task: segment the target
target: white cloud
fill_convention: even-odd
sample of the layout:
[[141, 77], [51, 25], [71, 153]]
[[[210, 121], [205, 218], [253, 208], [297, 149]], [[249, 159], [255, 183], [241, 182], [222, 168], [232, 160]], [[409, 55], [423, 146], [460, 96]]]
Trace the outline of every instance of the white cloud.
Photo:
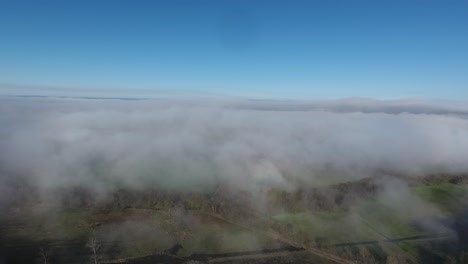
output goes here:
[[252, 177], [259, 177], [259, 171], [269, 172], [261, 175], [263, 182], [269, 174], [274, 182], [283, 181], [312, 185], [323, 179], [323, 171], [333, 171], [348, 179], [365, 176], [377, 169], [419, 173], [437, 170], [452, 171], [468, 171], [468, 134], [467, 105], [462, 103], [455, 106], [441, 103], [393, 101], [389, 102], [375, 101], [292, 102], [223, 100], [170, 100], [136, 101], [59, 99], [32, 99], [2, 98], [0, 106], [0, 171], [3, 178], [19, 175], [28, 177], [44, 188], [72, 184], [88, 184], [101, 189], [112, 188], [113, 182], [139, 188], [156, 185], [168, 188], [185, 189], [209, 188], [221, 181], [240, 186], [250, 183]]

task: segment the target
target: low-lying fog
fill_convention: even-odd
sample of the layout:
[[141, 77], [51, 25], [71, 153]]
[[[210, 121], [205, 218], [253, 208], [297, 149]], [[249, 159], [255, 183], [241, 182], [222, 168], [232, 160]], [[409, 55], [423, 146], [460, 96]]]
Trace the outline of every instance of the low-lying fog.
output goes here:
[[351, 100], [320, 102], [289, 102], [234, 100], [145, 100], [135, 101], [92, 99], [41, 98], [23, 98], [5, 97], [0, 100], [0, 175], [2, 182], [14, 177], [26, 177], [42, 188], [82, 184], [103, 191], [117, 184], [121, 187], [141, 188], [150, 185], [178, 190], [202, 190], [213, 186], [220, 182], [242, 187], [265, 183], [280, 187], [294, 188], [298, 183], [314, 185], [318, 174], [323, 182], [323, 171], [331, 171], [350, 180], [364, 176], [378, 169], [417, 174], [438, 171], [468, 171], [468, 105], [461, 103], [440, 102]]

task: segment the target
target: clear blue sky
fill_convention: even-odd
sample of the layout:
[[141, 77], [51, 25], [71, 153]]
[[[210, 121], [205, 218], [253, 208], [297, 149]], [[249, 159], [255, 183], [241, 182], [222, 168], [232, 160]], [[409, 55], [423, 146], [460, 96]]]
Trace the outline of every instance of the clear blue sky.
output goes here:
[[165, 1], [44, 1], [0, 0], [0, 94], [65, 94], [71, 92], [86, 95], [95, 91], [111, 96], [122, 92], [137, 95], [146, 93], [171, 92], [206, 93], [255, 97], [296, 98], [302, 99], [356, 97], [390, 98], [417, 97], [449, 99], [468, 99], [468, 1], [393, 0], [351, 1], [346, 0], [300, 1], [209, 0]]

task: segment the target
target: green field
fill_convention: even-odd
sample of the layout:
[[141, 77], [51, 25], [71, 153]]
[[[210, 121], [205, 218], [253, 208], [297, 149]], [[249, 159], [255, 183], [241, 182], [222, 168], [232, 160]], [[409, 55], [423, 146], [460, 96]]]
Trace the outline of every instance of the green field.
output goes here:
[[[369, 199], [353, 200], [352, 206], [345, 208], [335, 206], [327, 210], [306, 207], [307, 203], [304, 199], [289, 211], [249, 214], [244, 215], [249, 219], [244, 219], [234, 212], [236, 219], [228, 219], [228, 215], [223, 215], [199, 209], [187, 209], [183, 206], [174, 206], [171, 199], [168, 207], [150, 208], [133, 208], [129, 207], [109, 209], [109, 207], [79, 208], [47, 207], [43, 206], [12, 208], [8, 213], [8, 222], [4, 226], [4, 239], [11, 242], [9, 246], [15, 248], [16, 243], [21, 247], [38, 247], [30, 254], [37, 254], [37, 249], [42, 245], [50, 245], [58, 252], [67, 252], [71, 259], [66, 259], [67, 263], [81, 263], [89, 258], [89, 250], [85, 245], [90, 238], [96, 238], [100, 245], [99, 256], [101, 260], [110, 260], [132, 258], [161, 254], [179, 243], [182, 247], [177, 253], [179, 257], [189, 257], [195, 254], [218, 254], [260, 251], [293, 245], [302, 247], [319, 248], [346, 259], [359, 259], [360, 263], [382, 263], [390, 256], [398, 256], [410, 263], [419, 263], [428, 253], [421, 250], [421, 245], [427, 243], [430, 248], [431, 239], [419, 241], [383, 242], [384, 240], [406, 238], [429, 235], [435, 232], [444, 232], [449, 229], [422, 229], [417, 226], [419, 222], [434, 218], [441, 219], [457, 215], [467, 207], [468, 185], [445, 183], [438, 183], [407, 188], [397, 195], [382, 194]], [[447, 250], [431, 250], [433, 258], [447, 259]], [[305, 259], [310, 258], [310, 252], [293, 255]], [[412, 211], [406, 210], [405, 203], [412, 203]], [[286, 252], [277, 254], [278, 259], [288, 256]], [[327, 263], [326, 258], [315, 255], [323, 263]], [[235, 264], [236, 257], [226, 259]], [[236, 210], [243, 210], [243, 207], [231, 207]], [[191, 199], [191, 205], [199, 201]], [[161, 206], [166, 201], [157, 201]], [[209, 204], [199, 196], [201, 202]], [[295, 201], [286, 199], [288, 204]], [[197, 203], [193, 207], [200, 208]]]
[[414, 188], [414, 192], [426, 201], [435, 205], [441, 210], [446, 213], [451, 213], [458, 212], [464, 209], [468, 204], [468, 184], [461, 184], [441, 183], [437, 184], [420, 186]]

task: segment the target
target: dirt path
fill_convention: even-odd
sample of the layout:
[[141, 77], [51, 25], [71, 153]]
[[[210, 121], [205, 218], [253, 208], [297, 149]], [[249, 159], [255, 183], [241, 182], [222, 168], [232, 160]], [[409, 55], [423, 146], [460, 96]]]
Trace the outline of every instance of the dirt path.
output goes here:
[[329, 253], [317, 248], [307, 247], [307, 246], [288, 239], [273, 231], [260, 231], [256, 229], [236, 223], [225, 218], [220, 215], [208, 213], [203, 213], [205, 214], [219, 219], [226, 222], [244, 229], [249, 230], [255, 233], [260, 233], [265, 235], [275, 240], [279, 241], [296, 248], [301, 248], [313, 254], [318, 256], [340, 264], [355, 264], [355, 262], [347, 260]]
[[350, 246], [369, 245], [383, 243], [395, 243], [407, 241], [423, 241], [425, 240], [430, 241], [438, 239], [449, 239], [456, 238], [451, 234], [431, 234], [427, 235], [422, 235], [400, 238], [394, 238], [392, 239], [390, 238], [382, 240], [374, 240], [355, 242], [337, 243], [335, 244], [325, 245], [322, 247], [345, 247]]
[[234, 256], [230, 257], [226, 257], [211, 259], [206, 262], [210, 263], [214, 263], [239, 260], [257, 259], [261, 259], [278, 257], [291, 256], [291, 254], [294, 254], [303, 252], [303, 250], [299, 250], [301, 251], [288, 251], [269, 253], [263, 253], [247, 255]]
[[[336, 263], [351, 264], [356, 262], [341, 258], [318, 248], [310, 247], [296, 242], [284, 237], [281, 235], [273, 231], [263, 231], [239, 224], [229, 220], [220, 215], [208, 213], [204, 213], [204, 214], [218, 219], [227, 223], [256, 233], [260, 233], [295, 248], [302, 249], [316, 255], [332, 261]], [[430, 234], [399, 238], [389, 238], [385, 236], [385, 239], [354, 242], [340, 243], [324, 245], [323, 248], [345, 247], [350, 246], [368, 245], [384, 243], [391, 243], [396, 244], [400, 242], [415, 241], [425, 241], [444, 239], [450, 239], [454, 238], [452, 234]], [[264, 256], [272, 257], [276, 255], [281, 256], [288, 253], [286, 252], [274, 252], [276, 253], [267, 254], [263, 253]], [[235, 259], [242, 259], [244, 256], [235, 256]], [[255, 258], [259, 258], [262, 254], [258, 254]], [[218, 262], [214, 258], [211, 262]]]

